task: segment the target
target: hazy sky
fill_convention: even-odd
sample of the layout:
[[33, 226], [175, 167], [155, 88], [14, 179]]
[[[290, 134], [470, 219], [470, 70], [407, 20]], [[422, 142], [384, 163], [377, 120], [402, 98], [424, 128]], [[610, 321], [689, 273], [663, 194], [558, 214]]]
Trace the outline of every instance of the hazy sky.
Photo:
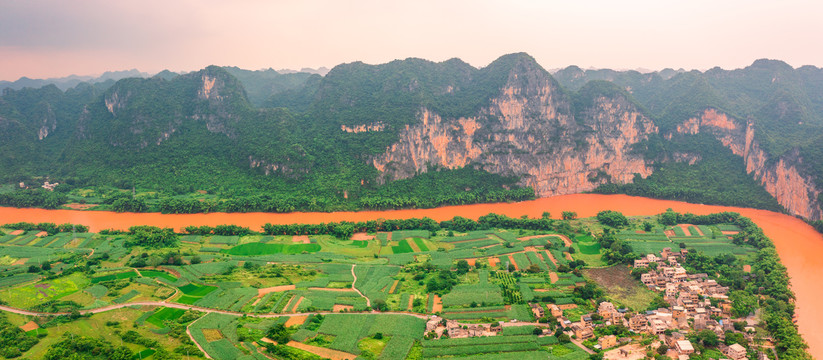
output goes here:
[[34, 78], [99, 74], [107, 70], [138, 69], [145, 72], [197, 70], [211, 64], [237, 66], [248, 69], [273, 68], [331, 67], [344, 62], [382, 63], [411, 56], [438, 61], [458, 57], [479, 68], [503, 54], [523, 51], [532, 55], [547, 69], [567, 66], [660, 69], [667, 67], [693, 69], [744, 67], [759, 58], [781, 59], [796, 67], [809, 64], [823, 67], [823, 49], [821, 45], [823, 0], [695, 0], [679, 1], [659, 0], [459, 1], [437, 0], [322, 1], [204, 0], [1, 0], [0, 5], [0, 80], [15, 80], [23, 75]]

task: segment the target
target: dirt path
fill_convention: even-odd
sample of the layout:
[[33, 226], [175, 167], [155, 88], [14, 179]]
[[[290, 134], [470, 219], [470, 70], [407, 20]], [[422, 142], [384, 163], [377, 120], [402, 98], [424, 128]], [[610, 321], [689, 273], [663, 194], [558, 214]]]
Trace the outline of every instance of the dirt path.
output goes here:
[[352, 354], [336, 350], [304, 344], [299, 342], [293, 341], [289, 341], [286, 345], [306, 351], [317, 355], [323, 358], [327, 358], [333, 360], [352, 360], [357, 358], [357, 355]]
[[294, 313], [296, 313], [298, 308], [300, 304], [304, 299], [305, 298], [301, 296], [294, 305], [291, 312]]
[[203, 318], [201, 317], [201, 318], [196, 320], [189, 324], [186, 328], [186, 332], [190, 339], [198, 348], [204, 355], [204, 356], [209, 359], [213, 359], [212, 358], [205, 350], [195, 339], [192, 335], [190, 329], [191, 325], [192, 325], [201, 319]]
[[371, 306], [369, 298], [365, 296], [362, 292], [355, 287], [355, 284], [357, 280], [357, 275], [356, 277], [355, 270], [356, 264], [352, 264], [351, 272], [353, 277], [352, 288], [355, 291], [362, 297], [366, 299], [367, 305], [369, 307]]
[[412, 294], [409, 298], [407, 309], [408, 311], [412, 311], [413, 309], [413, 302], [415, 295]]

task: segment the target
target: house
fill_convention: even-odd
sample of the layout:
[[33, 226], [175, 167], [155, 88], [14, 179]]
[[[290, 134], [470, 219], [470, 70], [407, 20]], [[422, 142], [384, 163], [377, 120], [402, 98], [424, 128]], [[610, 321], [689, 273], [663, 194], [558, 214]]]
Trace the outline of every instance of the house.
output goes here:
[[535, 317], [539, 319], [545, 315], [545, 310], [539, 305], [541, 304], [530, 304], [531, 309]]
[[647, 273], [641, 274], [641, 282], [645, 285], [651, 287], [651, 286], [655, 286], [657, 283], [657, 274], [654, 272], [651, 272]]
[[636, 314], [629, 319], [629, 329], [637, 333], [646, 331], [647, 325], [647, 320], [645, 316], [640, 314]]
[[725, 354], [732, 360], [741, 360], [746, 358], [747, 354], [746, 349], [741, 345], [736, 343], [731, 345], [726, 349]]
[[562, 310], [556, 305], [554, 304], [550, 304], [546, 306], [548, 307], [551, 314], [556, 318], [562, 316], [563, 314]]
[[604, 336], [598, 339], [598, 345], [600, 345], [601, 349], [606, 349], [617, 345], [617, 339], [615, 335], [607, 335], [609, 336]]
[[634, 266], [635, 268], [639, 268], [644, 267], [642, 268], [648, 267], [649, 263], [645, 258], [640, 258], [642, 259], [638, 259], [634, 260]]
[[648, 330], [654, 334], [660, 334], [664, 332], [664, 331], [668, 329], [668, 327], [665, 322], [659, 319], [654, 319], [650, 321], [650, 329]]
[[694, 349], [690, 341], [688, 340], [680, 340], [676, 342], [676, 344], [675, 349], [679, 355], [688, 355], [694, 353]]
[[615, 311], [616, 311], [615, 306], [610, 302], [601, 302], [598, 307], [598, 313], [601, 317], [606, 318], [607, 318], [611, 317], [611, 313]]
[[574, 335], [580, 340], [585, 340], [593, 337], [593, 328], [590, 326], [585, 326], [578, 323], [573, 323], [572, 328]]

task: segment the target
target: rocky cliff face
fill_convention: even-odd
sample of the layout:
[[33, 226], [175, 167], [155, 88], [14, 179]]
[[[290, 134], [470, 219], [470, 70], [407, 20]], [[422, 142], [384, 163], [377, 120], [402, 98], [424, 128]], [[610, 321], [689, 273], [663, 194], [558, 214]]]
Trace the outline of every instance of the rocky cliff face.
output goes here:
[[762, 184], [766, 190], [776, 198], [778, 202], [791, 213], [811, 219], [822, 219], [821, 207], [817, 200], [821, 190], [816, 187], [812, 178], [800, 170], [803, 160], [796, 149], [772, 160], [754, 139], [754, 126], [751, 122], [743, 123], [729, 117], [725, 114], [714, 109], [708, 109], [698, 118], [692, 118], [679, 125], [675, 131], [682, 134], [696, 134], [702, 131], [706, 131], [712, 134], [735, 154], [743, 157], [747, 172]]
[[534, 69], [530, 71], [510, 73], [506, 84], [489, 104], [474, 116], [462, 118], [443, 118], [425, 107], [419, 110], [419, 123], [405, 128], [400, 133], [399, 140], [371, 160], [383, 181], [407, 178], [428, 170], [433, 165], [446, 168], [457, 168], [471, 164], [493, 173], [522, 176], [521, 184], [533, 187], [539, 197], [590, 191], [606, 181], [625, 183], [632, 181], [635, 173], [645, 177], [651, 174], [653, 168], [639, 155], [630, 153], [631, 146], [657, 132], [657, 127], [623, 96], [596, 96], [585, 109], [572, 110], [571, 101], [545, 72]]

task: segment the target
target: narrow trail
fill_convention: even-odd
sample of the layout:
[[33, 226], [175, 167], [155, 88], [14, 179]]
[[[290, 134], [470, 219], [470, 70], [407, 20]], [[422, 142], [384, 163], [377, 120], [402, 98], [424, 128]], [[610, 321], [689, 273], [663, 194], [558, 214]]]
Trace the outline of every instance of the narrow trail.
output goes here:
[[187, 325], [186, 330], [186, 332], [190, 339], [198, 348], [204, 355], [204, 356], [209, 359], [213, 359], [212, 358], [205, 350], [197, 341], [192, 335], [189, 327], [198, 321], [203, 318], [200, 318]]
[[357, 275], [356, 277], [355, 270], [356, 264], [352, 264], [351, 272], [353, 277], [352, 288], [355, 291], [362, 297], [366, 299], [367, 305], [369, 307], [371, 307], [370, 301], [368, 297], [367, 297], [359, 290], [355, 287], [355, 284], [357, 280]]

